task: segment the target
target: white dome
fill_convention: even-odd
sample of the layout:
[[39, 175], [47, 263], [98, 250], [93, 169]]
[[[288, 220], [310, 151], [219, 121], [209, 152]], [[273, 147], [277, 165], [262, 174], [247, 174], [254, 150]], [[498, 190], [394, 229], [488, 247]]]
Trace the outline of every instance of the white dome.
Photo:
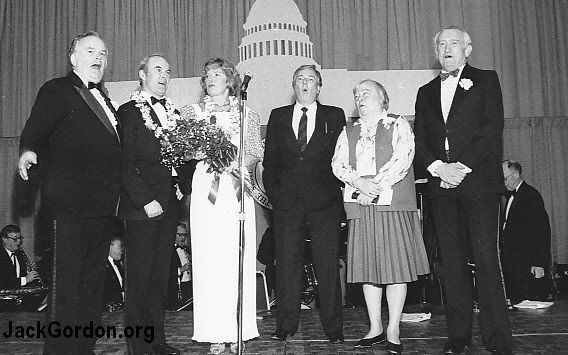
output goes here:
[[247, 20], [243, 26], [245, 30], [249, 29], [257, 25], [269, 23], [288, 23], [294, 25], [298, 25], [305, 28], [306, 24], [296, 4], [293, 0], [256, 0], [249, 12]]

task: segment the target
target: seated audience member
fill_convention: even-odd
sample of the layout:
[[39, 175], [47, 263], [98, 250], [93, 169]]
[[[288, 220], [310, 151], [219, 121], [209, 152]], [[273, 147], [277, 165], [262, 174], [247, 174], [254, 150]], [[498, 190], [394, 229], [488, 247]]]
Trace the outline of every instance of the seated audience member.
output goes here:
[[124, 268], [122, 262], [123, 249], [122, 240], [118, 235], [112, 238], [110, 244], [108, 258], [105, 269], [104, 294], [103, 298], [105, 307], [106, 310], [113, 311], [122, 310], [124, 305]]
[[502, 163], [505, 187], [511, 193], [506, 202], [504, 222], [501, 233], [501, 259], [507, 297], [513, 305], [528, 299], [534, 300], [547, 297], [550, 290], [550, 278], [546, 277], [551, 260], [551, 231], [548, 217], [541, 194], [533, 187], [524, 181], [522, 175], [522, 167], [518, 162], [507, 160]]
[[37, 271], [31, 271], [28, 273], [26, 260], [28, 260], [21, 246], [23, 240], [20, 229], [17, 225], [6, 225], [0, 233], [4, 250], [3, 254], [0, 252], [0, 276], [0, 289], [14, 289], [19, 288], [28, 284], [35, 280], [39, 280], [39, 275]]
[[173, 252], [170, 270], [168, 293], [168, 299], [167, 310], [175, 310], [184, 305], [192, 297], [191, 266], [190, 249], [187, 242], [187, 236], [188, 237], [186, 225], [183, 223], [179, 223], [177, 227], [175, 242], [175, 247]]
[[[11, 224], [6, 226], [1, 230], [0, 234], [4, 251], [0, 251], [0, 290], [16, 290], [26, 286], [38, 285], [40, 281], [39, 273], [35, 270], [35, 266], [29, 260], [21, 246], [23, 239], [19, 226]], [[45, 293], [40, 295], [37, 293], [23, 294], [17, 293], [23, 297], [22, 301], [25, 307], [36, 308], [40, 302]]]

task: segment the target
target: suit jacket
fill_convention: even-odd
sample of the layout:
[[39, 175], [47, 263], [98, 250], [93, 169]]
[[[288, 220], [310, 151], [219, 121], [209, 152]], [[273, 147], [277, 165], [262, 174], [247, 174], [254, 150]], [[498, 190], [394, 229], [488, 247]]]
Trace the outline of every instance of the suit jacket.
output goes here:
[[502, 251], [503, 258], [516, 264], [520, 267], [528, 267], [533, 266], [548, 267], [550, 263], [551, 251], [551, 231], [548, 217], [541, 194], [533, 187], [525, 182], [520, 185], [511, 204], [508, 215], [505, 227], [502, 233], [503, 244]]
[[332, 174], [331, 161], [334, 153], [336, 141], [346, 122], [345, 115], [341, 108], [323, 105], [318, 102], [317, 107], [315, 128], [312, 136], [303, 154], [299, 150], [296, 137], [292, 127], [292, 121], [294, 105], [285, 106], [272, 110], [268, 123], [265, 144], [263, 181], [270, 201], [276, 210], [289, 210], [297, 197], [303, 197], [307, 208], [314, 211], [335, 203], [341, 203], [341, 189], [342, 183]]
[[[20, 278], [16, 277], [14, 270], [13, 264], [11, 259], [3, 246], [0, 249], [0, 289], [15, 289], [20, 288], [21, 283]], [[25, 277], [27, 274], [27, 266], [25, 262], [25, 259], [19, 249], [16, 253], [16, 257], [20, 266], [20, 277]]]
[[[105, 267], [104, 290], [104, 295], [103, 299], [105, 304], [111, 302], [122, 303], [124, 302], [123, 298], [122, 293], [124, 289], [121, 285], [119, 280], [110, 261], [107, 260]], [[124, 275], [121, 275], [123, 280], [124, 284]]]
[[[427, 167], [436, 160], [446, 162], [461, 162], [473, 170], [454, 191], [471, 195], [494, 194], [504, 192], [503, 176], [501, 167], [502, 153], [502, 137], [504, 122], [502, 95], [496, 71], [478, 69], [466, 64], [459, 79], [469, 79], [474, 84], [467, 91], [458, 84], [446, 123], [444, 122], [441, 107], [441, 80], [438, 76], [418, 90], [415, 109], [415, 125], [416, 159]], [[451, 192], [455, 189], [444, 189], [440, 187], [440, 178], [430, 176], [429, 181], [430, 193], [432, 197], [440, 196]], [[444, 143], [447, 136], [449, 143], [449, 161], [446, 156]]]
[[169, 276], [168, 295], [177, 295], [178, 288], [177, 283], [179, 279], [178, 268], [181, 268], [182, 264], [176, 249], [174, 248], [172, 253], [171, 262], [170, 272]]
[[38, 156], [38, 165], [43, 169], [42, 194], [42, 205], [51, 218], [66, 216], [93, 217], [110, 216], [115, 214], [120, 188], [120, 141], [102, 107], [75, 73], [71, 72], [65, 77], [49, 80], [40, 89], [30, 116], [23, 129], [20, 141], [20, 153], [33, 150]]
[[[150, 202], [154, 200], [158, 201], [165, 213], [170, 205], [172, 180], [171, 169], [162, 164], [160, 139], [155, 137], [153, 132], [146, 127], [140, 111], [135, 101], [129, 101], [121, 106], [118, 111], [118, 115], [123, 132], [123, 151], [122, 174], [123, 189], [119, 211], [119, 217], [128, 220], [147, 220], [148, 218], [143, 207]], [[187, 171], [186, 167], [175, 168], [180, 176], [180, 188], [184, 194], [188, 194]], [[161, 125], [159, 120], [154, 110], [150, 109], [151, 117], [157, 125]], [[162, 215], [153, 219], [160, 219]]]

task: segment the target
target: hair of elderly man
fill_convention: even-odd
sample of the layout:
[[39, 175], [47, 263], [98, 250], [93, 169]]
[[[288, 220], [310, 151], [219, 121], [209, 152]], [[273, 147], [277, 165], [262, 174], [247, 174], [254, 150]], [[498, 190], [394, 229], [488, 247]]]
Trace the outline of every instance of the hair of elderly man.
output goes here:
[[356, 85], [353, 90], [353, 93], [355, 93], [356, 88], [361, 85], [366, 83], [369, 84], [373, 85], [379, 94], [381, 102], [381, 105], [384, 111], [387, 111], [389, 108], [389, 104], [390, 100], [387, 92], [385, 88], [378, 82], [374, 80], [370, 79], [365, 79], [356, 84]]
[[225, 74], [227, 78], [228, 87], [230, 96], [235, 96], [239, 95], [242, 81], [238, 72], [234, 64], [231, 62], [223, 58], [211, 58], [204, 63], [203, 69], [203, 73], [200, 80], [203, 91], [206, 94], [208, 94], [206, 85], [205, 81], [207, 72], [212, 69], [221, 68]]
[[81, 39], [92, 36], [100, 39], [104, 42], [103, 38], [96, 32], [94, 31], [90, 31], [83, 33], [76, 36], [72, 41], [70, 45], [68, 53], [68, 57], [70, 58], [71, 56], [75, 51], [77, 44]]
[[297, 68], [294, 72], [292, 82], [292, 87], [296, 81], [299, 72], [306, 69], [310, 69], [314, 71], [316, 75], [316, 77], [318, 81], [318, 85], [320, 88], [323, 84], [321, 74], [317, 69], [315, 65], [311, 64], [304, 64]]
[[0, 232], [0, 236], [3, 238], [7, 238], [9, 233], [20, 233], [21, 231], [20, 227], [16, 225], [12, 224], [8, 224], [10, 225], [6, 225]]
[[466, 45], [471, 45], [472, 41], [470, 35], [463, 29], [457, 26], [453, 25], [442, 28], [433, 38], [433, 43], [434, 49], [437, 49], [439, 37], [444, 30], [457, 30], [461, 32], [463, 40]]
[[520, 163], [516, 161], [512, 160], [504, 160], [503, 163], [506, 163], [509, 170], [513, 170], [519, 172], [517, 173], [522, 174], [522, 167]]

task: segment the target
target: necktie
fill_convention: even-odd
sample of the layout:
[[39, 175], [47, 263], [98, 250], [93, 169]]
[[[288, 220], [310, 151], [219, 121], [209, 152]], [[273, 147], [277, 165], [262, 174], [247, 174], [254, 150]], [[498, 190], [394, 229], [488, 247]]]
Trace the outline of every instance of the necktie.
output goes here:
[[303, 111], [302, 115], [300, 119], [298, 131], [298, 146], [299, 148], [302, 153], [305, 149], [307, 145], [307, 115], [306, 113], [308, 109], [306, 107], [302, 107], [301, 110]]
[[166, 101], [165, 97], [160, 99], [158, 99], [152, 95], [151, 100], [152, 105], [156, 105], [154, 104], [158, 103], [162, 104], [165, 108]]
[[449, 72], [440, 72], [439, 75], [442, 81], [444, 81], [451, 75], [456, 78], [459, 73], [459, 68], [457, 69], [453, 70]]
[[13, 265], [14, 273], [14, 274], [17, 278], [18, 275], [17, 270], [16, 258], [16, 254], [14, 253], [12, 253], [11, 257]]
[[96, 83], [90, 82], [88, 82], [88, 87], [89, 91], [91, 89], [95, 89], [95, 88], [99, 90], [100, 91], [102, 91], [102, 86], [100, 82], [95, 84]]

